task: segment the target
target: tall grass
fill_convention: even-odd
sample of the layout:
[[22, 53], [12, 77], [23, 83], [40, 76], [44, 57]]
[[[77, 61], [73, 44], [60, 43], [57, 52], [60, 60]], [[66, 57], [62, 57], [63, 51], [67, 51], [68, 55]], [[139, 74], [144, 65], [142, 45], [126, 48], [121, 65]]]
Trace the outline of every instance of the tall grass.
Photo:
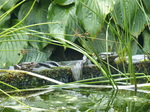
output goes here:
[[[87, 36], [82, 37], [78, 37], [85, 45], [87, 47], [80, 46], [73, 42], [67, 40], [63, 38], [59, 38], [58, 40], [52, 39], [54, 38], [49, 38], [51, 35], [52, 34], [26, 29], [30, 27], [37, 26], [47, 24], [53, 24], [60, 23], [61, 25], [61, 22], [51, 22], [34, 24], [26, 26], [20, 27], [18, 27], [20, 23], [24, 21], [31, 11], [36, 1], [37, 0], [34, 0], [33, 4], [29, 11], [23, 19], [18, 23], [10, 28], [7, 29], [0, 33], [0, 38], [10, 35], [14, 32], [16, 32], [22, 30], [27, 31], [26, 33], [22, 32], [25, 35], [34, 35], [46, 41], [36, 40], [4, 40], [6, 39], [1, 40], [1, 42], [14, 41], [21, 41], [38, 42], [51, 44], [59, 46], [62, 46], [66, 48], [70, 48], [79, 52], [86, 56], [89, 59], [96, 65], [103, 74], [106, 79], [104, 82], [110, 82], [113, 88], [117, 89], [116, 79], [114, 79], [114, 75], [112, 74], [110, 68], [114, 69], [119, 72], [120, 77], [121, 76], [125, 76], [127, 78], [125, 79], [120, 79], [123, 80], [128, 80], [130, 79], [131, 84], [135, 84], [135, 88], [137, 88], [136, 81], [136, 75], [132, 61], [132, 44], [131, 44], [134, 39], [134, 37], [130, 34], [129, 29], [130, 26], [127, 26], [127, 20], [124, 20], [124, 31], [120, 30], [120, 27], [115, 19], [109, 18], [107, 22], [107, 20], [104, 20], [105, 24], [107, 24], [106, 35], [106, 52], [108, 52], [108, 32], [110, 28], [113, 33], [113, 34], [117, 36], [117, 38], [116, 43], [120, 43], [116, 45], [118, 46], [117, 47], [116, 51], [119, 55], [120, 60], [121, 58], [124, 59], [124, 55], [128, 55], [129, 58], [128, 59], [129, 64], [128, 67], [128, 71], [125, 70], [125, 64], [123, 60], [122, 63], [124, 67], [124, 73], [123, 73], [109, 63], [108, 56], [107, 57], [107, 61], [105, 62], [100, 58], [98, 53], [93, 46], [93, 42], [92, 44], [93, 39], [95, 39], [97, 38], [92, 37], [90, 38]], [[93, 78], [85, 80], [78, 81], [76, 81], [81, 83], [86, 81], [88, 80], [92, 81], [89, 83], [99, 83], [97, 82], [94, 82], [93, 80], [102, 78], [100, 77], [96, 78]], [[101, 19], [102, 19], [100, 15], [95, 12], [82, 2], [80, 0], [80, 2], [95, 14]], [[15, 8], [19, 6], [23, 1], [19, 3], [10, 10], [11, 11]], [[113, 20], [115, 24], [115, 26], [112, 25], [111, 22]], [[70, 35], [64, 34], [65, 35], [71, 37], [75, 35]], [[85, 42], [85, 38], [90, 44], [88, 44]], [[124, 15], [127, 16], [127, 12], [124, 12]], [[124, 37], [122, 37], [122, 33], [124, 33]], [[2, 16], [5, 17], [7, 13]], [[46, 35], [46, 37], [43, 37], [43, 35]], [[130, 74], [130, 77], [128, 77], [128, 74]], [[99, 82], [100, 83], [104, 81], [99, 81]], [[97, 41], [101, 41], [102, 40], [98, 40], [98, 38]], [[56, 34], [54, 35], [58, 35], [60, 34]], [[94, 54], [95, 56], [91, 55]], [[124, 17], [127, 18], [129, 17]]]
[[[69, 83], [66, 83], [66, 84], [62, 82], [56, 81], [52, 79], [44, 77], [44, 79], [48, 80], [49, 81], [55, 81], [55, 82], [60, 85], [50, 86], [51, 87], [63, 87], [71, 87], [69, 88], [78, 87], [94, 87], [98, 88], [98, 87], [102, 88], [102, 86], [108, 88], [120, 89], [120, 85], [119, 85], [121, 81], [125, 82], [126, 81], [127, 83], [125, 83], [127, 89], [128, 84], [130, 81], [132, 85], [133, 83], [136, 90], [137, 86], [136, 80], [137, 78], [139, 79], [148, 78], [150, 77], [148, 74], [147, 77], [144, 73], [135, 73], [135, 71], [134, 66], [132, 60], [132, 42], [135, 38], [129, 33], [129, 28], [128, 28], [126, 20], [125, 19], [124, 28], [125, 26], [124, 32], [125, 34], [123, 39], [122, 36], [122, 31], [120, 31], [120, 27], [118, 25], [117, 21], [113, 20], [115, 24], [115, 26], [111, 25], [112, 18], [109, 18], [109, 20], [104, 20], [105, 24], [107, 24], [106, 37], [106, 52], [108, 52], [108, 34], [109, 28], [117, 37], [116, 44], [118, 49], [116, 49], [116, 51], [119, 55], [119, 59], [124, 59], [125, 55], [128, 55], [128, 60], [129, 64], [128, 67], [128, 71], [126, 71], [125, 66], [126, 66], [124, 61], [122, 61], [124, 72], [122, 72], [110, 64], [107, 55], [107, 61], [105, 62], [99, 57], [99, 53], [97, 52], [93, 46], [93, 42], [92, 44], [93, 39], [96, 39], [98, 41], [103, 41], [96, 38], [86, 36], [82, 37], [78, 37], [79, 40], [83, 42], [86, 47], [81, 46], [76, 44], [76, 43], [69, 41], [63, 38], [60, 38], [57, 40], [50, 38], [51, 34], [27, 29], [34, 26], [38, 26], [48, 24], [61, 24], [61, 22], [51, 22], [34, 24], [20, 27], [19, 25], [24, 21], [31, 11], [35, 4], [36, 0], [34, 0], [33, 4], [29, 11], [23, 19], [19, 22], [10, 28], [6, 28], [4, 31], [0, 32], [0, 38], [4, 38], [4, 39], [0, 41], [1, 42], [22, 41], [35, 42], [51, 44], [58, 46], [62, 46], [63, 47], [72, 49], [77, 51], [83, 54], [97, 66], [101, 72], [102, 72], [103, 76], [99, 77], [81, 80]], [[35, 40], [5, 40], [5, 36], [9, 36], [13, 35], [13, 32], [17, 32], [19, 31], [22, 30], [26, 32], [21, 32], [22, 34], [27, 35], [33, 35], [47, 41]], [[26, 108], [31, 108], [31, 107], [17, 100], [6, 92], [4, 90], [0, 89], [1, 92], [10, 98], [17, 101], [18, 103], [22, 105]], [[0, 17], [0, 22], [7, 16], [8, 12], [12, 11], [24, 2], [26, 1], [24, 0], [20, 2], [13, 7], [7, 12]], [[21, 91], [21, 90], [8, 84], [4, 82], [0, 81], [0, 83], [10, 87], [14, 89], [14, 90]], [[83, 5], [85, 6], [94, 13], [101, 19], [102, 19], [100, 15], [95, 12], [84, 4]], [[118, 71], [118, 74], [113, 74], [111, 73], [111, 69]], [[0, 72], [10, 72], [10, 70], [0, 70]], [[43, 76], [37, 75], [32, 75], [35, 77], [43, 78]], [[65, 35], [71, 37], [75, 35], [70, 35], [64, 34]], [[90, 44], [85, 43], [85, 38]], [[110, 85], [105, 86], [105, 83], [109, 83]], [[102, 85], [103, 86], [98, 85], [98, 86], [93, 84], [97, 84], [97, 83]], [[117, 77], [124, 77], [125, 75], [125, 78], [114, 78]], [[149, 18], [147, 18], [147, 22], [149, 22]], [[14, 71], [17, 72], [21, 72], [23, 71]], [[44, 38], [43, 35], [47, 35]], [[50, 89], [49, 87], [45, 89]], [[123, 13], [126, 15], [126, 12]], [[93, 57], [92, 53], [93, 54], [95, 55]], [[145, 16], [147, 16], [146, 14], [145, 12]], [[54, 35], [58, 35], [60, 34], [56, 34]], [[29, 73], [28, 72], [24, 72], [25, 73]], [[29, 75], [30, 75], [33, 73], [29, 74]], [[140, 74], [140, 76], [136, 76], [139, 75]]]

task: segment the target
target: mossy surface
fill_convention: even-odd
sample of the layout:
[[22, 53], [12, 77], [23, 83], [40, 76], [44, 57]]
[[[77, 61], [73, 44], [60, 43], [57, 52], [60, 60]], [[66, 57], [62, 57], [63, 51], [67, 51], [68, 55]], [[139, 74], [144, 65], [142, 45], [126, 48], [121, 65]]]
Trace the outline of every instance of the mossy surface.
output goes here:
[[[27, 74], [21, 73], [16, 73], [10, 72], [12, 73], [1, 73], [0, 76], [1, 81], [16, 87], [19, 88], [24, 88], [39, 87], [45, 85], [49, 85], [54, 84], [54, 83], [38, 78]], [[66, 83], [74, 81], [71, 70], [71, 67], [54, 67], [56, 68], [42, 70], [39, 72], [38, 73], [38, 74], [46, 76], [59, 81]], [[84, 66], [83, 71], [82, 79], [86, 79], [91, 78], [103, 76], [103, 75], [99, 69], [94, 65], [92, 66]], [[150, 61], [145, 61], [147, 62], [142, 62], [134, 64], [135, 72], [137, 73], [141, 73], [150, 74]], [[121, 64], [113, 64], [115, 63], [111, 64], [111, 65], [119, 70], [124, 73], [124, 70], [128, 71], [128, 65], [126, 62], [125, 65]], [[110, 67], [111, 69], [111, 73], [114, 74], [118, 74], [119, 72]], [[4, 89], [8, 88], [10, 88], [3, 84], [0, 84], [0, 88]], [[125, 69], [122, 68], [125, 67]], [[145, 80], [147, 80], [146, 78]]]
[[[2, 73], [0, 76], [1, 81], [3, 82], [11, 85], [18, 88], [24, 88], [39, 87], [39, 86], [55, 84], [56, 83], [53, 83], [49, 81], [39, 78], [26, 74], [22, 73], [16, 73], [10, 72], [12, 73]], [[54, 79], [65, 83], [70, 82], [72, 82], [73, 81], [71, 73], [71, 67], [54, 67], [56, 68], [41, 70], [43, 71], [38, 72], [38, 74]], [[0, 88], [4, 89], [8, 89], [11, 87], [9, 87], [4, 84], [0, 84]]]

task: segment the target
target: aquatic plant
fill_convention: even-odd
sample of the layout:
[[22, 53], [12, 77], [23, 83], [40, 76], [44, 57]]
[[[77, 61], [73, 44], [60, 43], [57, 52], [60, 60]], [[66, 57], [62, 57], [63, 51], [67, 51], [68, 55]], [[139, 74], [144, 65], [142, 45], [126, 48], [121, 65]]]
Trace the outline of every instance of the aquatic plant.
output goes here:
[[[125, 84], [124, 88], [131, 88], [134, 86], [127, 86], [131, 83], [132, 85], [133, 83], [136, 90], [138, 86], [136, 82], [136, 78], [150, 78], [144, 74], [136, 73], [132, 61], [132, 55], [140, 52], [144, 53], [149, 51], [149, 38], [148, 40], [149, 32], [149, 20], [150, 4], [149, 0], [104, 0], [64, 0], [66, 1], [58, 0], [49, 1], [47, 0], [32, 0], [28, 1], [22, 0], [23, 1], [18, 0], [10, 1], [1, 0], [0, 3], [0, 26], [1, 30], [0, 35], [0, 68], [5, 67], [26, 61], [33, 61], [37, 62], [44, 61], [48, 60], [53, 51], [56, 46], [61, 46], [65, 48], [63, 49], [69, 48], [77, 51], [83, 54], [89, 59], [102, 71], [103, 75], [102, 77], [93, 78], [82, 80], [77, 81], [70, 83], [65, 84], [61, 83], [60, 85], [50, 86], [50, 88], [53, 87], [71, 88], [76, 87], [103, 87], [92, 84], [101, 84], [109, 82], [109, 86], [103, 85], [107, 88], [111, 88], [120, 89], [120, 83]], [[122, 72], [118, 70], [110, 64], [108, 57], [106, 61], [104, 61], [99, 57], [99, 53], [104, 51], [107, 52], [112, 51], [116, 51], [118, 54], [121, 61], [122, 65], [125, 66], [124, 58], [127, 54], [129, 63], [128, 70], [127, 72], [124, 67], [124, 71]], [[139, 43], [138, 39], [141, 35], [144, 40], [144, 43]], [[118, 71], [118, 74], [112, 74], [110, 69], [114, 69]], [[6, 91], [0, 90], [2, 92], [9, 97], [12, 98]], [[0, 82], [2, 84], [9, 86], [14, 89], [19, 90], [3, 82]], [[115, 76], [125, 76], [125, 78], [115, 78]], [[9, 70], [5, 70], [5, 72], [9, 72]], [[15, 72], [21, 72], [20, 70]], [[140, 74], [142, 76], [136, 76]], [[38, 75], [33, 75], [36, 77]], [[102, 81], [98, 79], [103, 79]], [[4, 70], [0, 70], [2, 72]]]

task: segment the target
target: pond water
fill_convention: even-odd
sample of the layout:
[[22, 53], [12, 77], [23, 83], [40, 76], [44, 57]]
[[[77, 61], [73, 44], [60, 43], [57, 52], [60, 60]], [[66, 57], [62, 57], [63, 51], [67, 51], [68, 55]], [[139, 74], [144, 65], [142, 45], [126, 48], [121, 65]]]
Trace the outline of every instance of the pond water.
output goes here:
[[[30, 91], [18, 93], [11, 93], [12, 98], [5, 97], [5, 96], [1, 94], [0, 101], [0, 112], [48, 112], [46, 111], [53, 112], [150, 112], [150, 93], [137, 92], [126, 90], [103, 89], [80, 88], [70, 89], [63, 89], [59, 88], [61, 89], [55, 89], [35, 91], [33, 92]], [[24, 104], [19, 103], [20, 100]]]

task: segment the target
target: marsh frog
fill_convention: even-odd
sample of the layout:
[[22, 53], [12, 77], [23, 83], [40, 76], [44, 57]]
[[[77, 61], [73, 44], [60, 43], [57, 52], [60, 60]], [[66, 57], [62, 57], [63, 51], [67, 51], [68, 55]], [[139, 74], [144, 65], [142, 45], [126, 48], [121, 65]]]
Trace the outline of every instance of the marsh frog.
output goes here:
[[103, 61], [107, 61], [107, 56], [109, 61], [110, 62], [114, 62], [114, 61], [118, 56], [119, 55], [115, 52], [102, 52], [98, 55], [102, 58]]
[[33, 62], [22, 62], [22, 63], [14, 65], [14, 69], [19, 70], [31, 71], [34, 67], [38, 65], [37, 63]]

